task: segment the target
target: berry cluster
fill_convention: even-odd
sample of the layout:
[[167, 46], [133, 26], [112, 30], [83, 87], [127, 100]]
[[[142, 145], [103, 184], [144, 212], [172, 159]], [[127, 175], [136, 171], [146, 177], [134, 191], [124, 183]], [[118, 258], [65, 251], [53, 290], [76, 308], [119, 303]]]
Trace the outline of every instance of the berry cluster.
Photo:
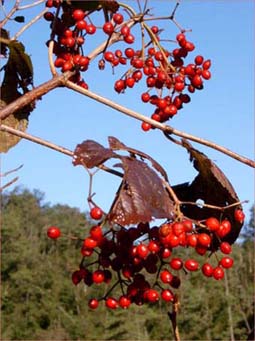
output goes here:
[[[105, 301], [105, 306], [111, 309], [122, 308], [128, 308], [132, 303], [138, 305], [157, 302], [160, 298], [166, 302], [174, 302], [175, 298], [174, 290], [179, 288], [181, 284], [180, 271], [186, 273], [200, 270], [204, 276], [213, 278], [217, 280], [224, 278], [224, 271], [233, 266], [233, 260], [230, 256], [232, 249], [230, 243], [220, 240], [231, 232], [231, 223], [225, 219], [221, 221], [214, 217], [210, 217], [204, 221], [195, 223], [189, 219], [168, 222], [158, 226], [150, 227], [148, 223], [141, 223], [134, 227], [128, 228], [120, 227], [116, 229], [105, 230], [100, 223], [91, 227], [89, 234], [83, 241], [81, 251], [83, 258], [79, 269], [73, 272], [72, 280], [75, 285], [83, 281], [87, 286], [105, 284], [109, 287], [106, 294], [99, 298], [93, 297], [88, 301], [89, 308], [96, 309], [101, 301]], [[212, 245], [214, 237], [218, 239], [221, 259], [214, 252], [217, 262], [216, 267], [206, 261], [201, 263], [191, 257], [183, 259], [175, 256], [175, 249], [179, 247], [187, 248], [202, 256], [214, 250]], [[92, 219], [99, 220], [104, 216], [101, 208], [95, 207], [89, 212]], [[48, 229], [48, 237], [55, 239], [61, 235], [59, 229], [54, 226]], [[239, 223], [245, 219], [242, 210], [236, 209], [234, 217]], [[118, 286], [122, 293], [116, 297], [115, 292]]]
[[[147, 90], [141, 94], [142, 103], [150, 103], [156, 107], [150, 118], [160, 122], [165, 122], [177, 114], [184, 104], [189, 103], [191, 99], [189, 94], [202, 89], [204, 81], [211, 78], [210, 68], [211, 64], [210, 60], [204, 60], [204, 56], [198, 55], [194, 58], [194, 62], [185, 65], [184, 60], [195, 48], [194, 44], [186, 39], [185, 33], [179, 33], [176, 38], [177, 48], [169, 50], [164, 47], [160, 40], [160, 30], [158, 26], [151, 26], [145, 25], [149, 40], [147, 44], [143, 43], [139, 50], [129, 47], [110, 51], [107, 43], [98, 64], [100, 70], [104, 70], [106, 62], [113, 68], [122, 65], [127, 65], [128, 69], [121, 78], [115, 82], [114, 88], [117, 93], [122, 93], [128, 88], [132, 88], [144, 77]], [[101, 27], [94, 26], [90, 17], [90, 12], [68, 6], [64, 6], [60, 0], [47, 0], [46, 7], [62, 8], [62, 15], [59, 17], [50, 12], [45, 13], [44, 18], [51, 22], [52, 31], [57, 38], [54, 42], [55, 66], [63, 72], [71, 70], [78, 72], [72, 81], [87, 89], [89, 85], [81, 77], [80, 72], [88, 69], [91, 59], [82, 53], [87, 35], [93, 35], [99, 30], [103, 31], [109, 41], [113, 34], [117, 34], [120, 40], [131, 46], [135, 41], [135, 37], [131, 32], [130, 20], [124, 21], [124, 16], [119, 12], [112, 13], [112, 19], [103, 23]], [[141, 128], [146, 132], [153, 127], [144, 121]], [[157, 92], [152, 93], [153, 89]]]

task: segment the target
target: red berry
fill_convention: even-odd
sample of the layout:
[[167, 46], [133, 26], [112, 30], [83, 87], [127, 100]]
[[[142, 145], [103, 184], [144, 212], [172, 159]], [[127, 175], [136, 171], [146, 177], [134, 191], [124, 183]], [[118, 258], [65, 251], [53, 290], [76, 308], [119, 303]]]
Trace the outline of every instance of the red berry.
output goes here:
[[226, 219], [222, 221], [219, 228], [216, 232], [217, 236], [221, 238], [225, 237], [231, 230], [231, 223], [227, 220]]
[[198, 235], [198, 242], [200, 246], [206, 247], [208, 248], [210, 246], [211, 242], [211, 238], [208, 234], [204, 233], [202, 233]]
[[124, 309], [126, 309], [130, 306], [131, 302], [131, 300], [126, 296], [124, 295], [119, 298], [119, 302], [118, 302], [120, 307]]
[[227, 256], [226, 256], [222, 258], [219, 263], [223, 268], [230, 268], [232, 267], [234, 262], [232, 258]]
[[94, 283], [99, 284], [103, 282], [104, 282], [105, 278], [104, 271], [100, 270], [96, 270], [96, 271], [92, 273], [92, 279]]
[[214, 269], [213, 273], [213, 277], [217, 280], [220, 280], [224, 278], [224, 269], [223, 271], [222, 267], [218, 266]]
[[187, 245], [192, 247], [196, 247], [197, 246], [198, 238], [196, 234], [190, 234], [192, 235], [187, 235], [186, 239], [187, 241]]
[[142, 122], [142, 123], [141, 127], [143, 131], [148, 131], [152, 128], [151, 124], [146, 122]]
[[110, 309], [114, 309], [118, 308], [118, 302], [115, 298], [109, 297], [105, 300], [105, 303], [106, 307]]
[[202, 87], [201, 86], [203, 83], [202, 79], [197, 73], [191, 80], [191, 84], [196, 88]]
[[91, 309], [96, 309], [98, 307], [99, 303], [99, 301], [97, 299], [93, 298], [89, 300], [88, 305]]
[[172, 258], [169, 264], [170, 264], [170, 267], [175, 270], [180, 270], [183, 266], [183, 260], [182, 262], [181, 258]]
[[86, 30], [87, 26], [87, 22], [84, 20], [80, 20], [76, 22], [76, 28], [81, 31], [84, 30]]
[[142, 94], [141, 97], [142, 101], [145, 103], [149, 102], [150, 98], [150, 94], [147, 92], [146, 92]]
[[204, 70], [208, 70], [209, 69], [211, 65], [211, 61], [209, 60], [207, 60], [203, 62], [203, 68]]
[[164, 270], [160, 273], [160, 278], [163, 283], [171, 283], [172, 279], [173, 279], [173, 275], [167, 270], [166, 269]]
[[85, 12], [84, 11], [80, 9], [77, 9], [73, 11], [72, 16], [75, 21], [83, 20], [85, 16]]
[[195, 260], [191, 259], [187, 259], [189, 260], [186, 260], [184, 264], [186, 269], [190, 271], [194, 271], [198, 270], [199, 266], [199, 263]]
[[159, 293], [154, 289], [149, 289], [145, 291], [144, 296], [148, 301], [153, 303], [159, 300]]
[[202, 64], [204, 60], [203, 56], [199, 55], [198, 54], [195, 58], [195, 60], [194, 60], [196, 65], [201, 65]]
[[245, 216], [245, 215], [241, 209], [236, 209], [234, 213], [234, 217], [236, 221], [242, 224], [244, 222]]
[[207, 263], [205, 263], [204, 265], [203, 263], [202, 270], [201, 268], [203, 274], [207, 277], [211, 277], [213, 274], [214, 270], [211, 264]]
[[88, 34], [93, 35], [96, 31], [96, 27], [92, 24], [88, 24], [86, 28], [87, 35]]
[[206, 227], [207, 226], [209, 230], [213, 231], [217, 231], [219, 229], [220, 225], [220, 223], [218, 219], [213, 217], [208, 218], [205, 222]]
[[140, 243], [142, 244], [137, 245], [136, 250], [136, 254], [141, 258], [145, 259], [148, 255], [149, 251], [148, 247], [144, 244]]
[[181, 235], [184, 231], [185, 233], [185, 228], [183, 224], [179, 222], [176, 222], [172, 224], [172, 229], [173, 233], [177, 236]]
[[102, 240], [103, 236], [103, 234], [102, 229], [100, 225], [94, 225], [96, 226], [92, 226], [90, 230], [90, 235], [94, 240], [98, 241]]
[[118, 13], [114, 13], [113, 17], [113, 21], [117, 24], [121, 24], [122, 23], [124, 19], [122, 14], [117, 12]]
[[226, 254], [230, 254], [232, 251], [231, 245], [227, 242], [222, 242], [220, 245], [220, 249], [222, 253]]
[[44, 12], [44, 19], [47, 21], [53, 21], [54, 19], [54, 14], [50, 12], [46, 12], [45, 14]]
[[117, 80], [115, 83], [114, 87], [115, 91], [119, 93], [123, 91], [125, 88], [125, 81], [123, 80]]
[[124, 51], [127, 58], [131, 58], [134, 57], [135, 53], [135, 51], [131, 48], [126, 48], [125, 51]]
[[134, 43], [135, 39], [135, 37], [131, 34], [127, 34], [129, 35], [124, 36], [124, 41], [129, 44], [130, 44]]
[[60, 237], [61, 233], [60, 229], [59, 228], [55, 226], [52, 226], [48, 228], [47, 232], [47, 236], [52, 239], [56, 239]]
[[113, 53], [109, 51], [105, 51], [107, 52], [104, 52], [104, 56], [105, 60], [109, 62], [113, 62], [114, 58], [115, 58]]
[[98, 243], [97, 241], [91, 238], [87, 237], [88, 238], [84, 239], [83, 246], [86, 248], [91, 249], [95, 249], [93, 248], [97, 247]]
[[102, 212], [101, 208], [94, 206], [96, 207], [93, 207], [90, 211], [90, 217], [95, 220], [99, 220], [101, 219], [103, 215], [103, 210]]
[[123, 25], [125, 26], [122, 26], [121, 30], [121, 34], [125, 37], [130, 34], [130, 29], [127, 25]]
[[110, 22], [105, 22], [105, 24], [103, 26], [103, 30], [106, 34], [111, 35], [114, 31], [114, 27], [112, 23]]
[[162, 290], [161, 294], [161, 298], [165, 301], [167, 302], [174, 301], [174, 295], [172, 291], [168, 289], [164, 289], [166, 290]]

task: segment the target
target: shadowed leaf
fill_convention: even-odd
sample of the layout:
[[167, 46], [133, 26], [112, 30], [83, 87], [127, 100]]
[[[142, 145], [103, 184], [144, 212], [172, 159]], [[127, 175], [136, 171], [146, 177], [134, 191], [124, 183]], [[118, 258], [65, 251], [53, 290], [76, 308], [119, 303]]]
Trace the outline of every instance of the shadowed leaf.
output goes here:
[[174, 210], [172, 201], [171, 201], [167, 192], [162, 183], [162, 181], [154, 170], [149, 167], [142, 161], [129, 157], [121, 157], [122, 163], [122, 167], [124, 170], [124, 177], [114, 203], [113, 204], [108, 217], [109, 221], [123, 226], [132, 224], [136, 224], [140, 222], [148, 222], [152, 220], [152, 218], [173, 218], [173, 212]]
[[[187, 141], [183, 140], [183, 146], [186, 148], [190, 155], [190, 159], [193, 163], [194, 167], [199, 173], [195, 178], [191, 184], [187, 183], [182, 184], [172, 187], [178, 198], [182, 201], [196, 202], [200, 199], [206, 204], [215, 205], [213, 206], [223, 207], [240, 201], [233, 187], [225, 175], [208, 157], [191, 146]], [[187, 216], [195, 220], [203, 220], [211, 216], [221, 219], [227, 219], [231, 222], [232, 230], [223, 240], [232, 243], [236, 240], [240, 232], [242, 225], [234, 220], [234, 212], [236, 207], [234, 207], [227, 209], [223, 212], [219, 210], [210, 208], [187, 205], [182, 205], [182, 212]], [[215, 238], [213, 246], [218, 247], [218, 242]]]
[[74, 156], [73, 163], [75, 166], [78, 165], [84, 165], [88, 168], [92, 168], [100, 165], [106, 161], [110, 158], [114, 157], [115, 155], [112, 151], [112, 150], [104, 147], [100, 144], [92, 140], [87, 140], [82, 143], [77, 145], [77, 146], [74, 152]]
[[153, 167], [164, 177], [166, 181], [168, 181], [168, 177], [166, 172], [160, 164], [151, 157], [145, 153], [133, 148], [128, 147], [117, 139], [117, 138], [111, 136], [111, 137], [108, 138], [110, 148], [113, 150], [122, 150], [127, 151], [132, 155], [137, 155], [144, 159], [145, 159], [149, 160], [152, 164]]

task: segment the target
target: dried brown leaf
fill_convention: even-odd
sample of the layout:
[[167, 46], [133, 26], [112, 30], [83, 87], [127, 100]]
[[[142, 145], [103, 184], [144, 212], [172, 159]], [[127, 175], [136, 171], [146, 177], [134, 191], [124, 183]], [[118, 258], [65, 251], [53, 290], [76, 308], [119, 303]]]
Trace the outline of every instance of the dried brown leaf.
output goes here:
[[155, 171], [152, 169], [144, 162], [131, 157], [121, 157], [124, 174], [123, 180], [112, 207], [108, 216], [109, 221], [123, 226], [143, 222], [143, 223], [151, 221], [153, 217], [156, 218], [173, 218], [174, 210], [173, 203], [170, 199], [168, 194], [162, 183], [162, 181]]
[[[183, 146], [186, 148], [190, 155], [190, 159], [193, 163], [194, 168], [199, 172], [191, 184], [186, 183], [175, 186], [172, 187], [180, 201], [196, 202], [201, 199], [206, 204], [222, 207], [236, 203], [240, 201], [232, 185], [223, 172], [217, 167], [213, 161], [209, 159], [206, 155], [192, 147], [186, 140], [183, 140]], [[242, 225], [234, 220], [234, 215], [235, 207], [229, 208], [223, 212], [219, 210], [210, 208], [187, 205], [182, 205], [182, 212], [187, 216], [195, 220], [203, 220], [211, 216], [221, 219], [227, 219], [231, 222], [232, 228], [231, 232], [223, 240], [233, 243], [237, 238], [240, 232]], [[219, 244], [215, 238], [214, 242], [215, 248]]]

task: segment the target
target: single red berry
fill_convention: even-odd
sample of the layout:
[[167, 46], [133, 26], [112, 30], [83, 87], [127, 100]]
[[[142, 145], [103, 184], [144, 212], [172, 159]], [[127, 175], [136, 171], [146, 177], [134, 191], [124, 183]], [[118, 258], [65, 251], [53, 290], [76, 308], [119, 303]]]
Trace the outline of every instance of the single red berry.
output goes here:
[[134, 78], [132, 77], [128, 77], [125, 81], [127, 87], [132, 88], [134, 86], [135, 82]]
[[198, 88], [202, 86], [203, 82], [201, 77], [197, 74], [191, 79], [191, 84], [196, 88]]
[[205, 255], [206, 251], [207, 253], [208, 248], [200, 245], [197, 245], [195, 248], [195, 249], [197, 253], [198, 254], [202, 256], [203, 255]]
[[122, 23], [124, 19], [122, 14], [117, 12], [118, 13], [114, 13], [113, 17], [113, 21], [117, 24], [121, 24]]
[[203, 274], [207, 277], [211, 277], [213, 274], [214, 270], [211, 264], [207, 263], [203, 264], [203, 265], [201, 269]]
[[134, 35], [130, 34], [129, 34], [125, 36], [124, 37], [124, 41], [129, 44], [130, 44], [134, 43], [135, 39]]
[[105, 53], [104, 51], [104, 56], [105, 60], [109, 62], [113, 62], [114, 58], [115, 58], [113, 53], [110, 51], [106, 51]]
[[87, 26], [87, 22], [84, 20], [81, 20], [77, 21], [75, 25], [78, 30], [83, 31], [81, 30], [86, 30]]
[[161, 281], [164, 283], [170, 283], [172, 281], [173, 277], [173, 276], [167, 269], [163, 269], [165, 270], [161, 271], [160, 276]]
[[176, 222], [172, 224], [172, 229], [173, 233], [177, 236], [181, 235], [184, 231], [185, 233], [185, 226], [180, 222]]
[[204, 70], [208, 70], [211, 66], [211, 60], [207, 60], [203, 62], [203, 68]]
[[236, 209], [234, 213], [234, 217], [236, 221], [242, 224], [244, 222], [245, 216], [245, 215], [241, 209]]
[[130, 298], [129, 298], [125, 295], [124, 295], [120, 297], [118, 302], [120, 307], [124, 309], [126, 309], [130, 306], [131, 302]]
[[94, 249], [96, 246], [97, 248], [98, 242], [92, 238], [88, 237], [85, 240], [84, 238], [83, 246], [86, 248], [90, 249]]
[[114, 27], [112, 23], [110, 22], [105, 22], [103, 26], [103, 30], [106, 34], [111, 35], [114, 31]]
[[59, 228], [55, 226], [52, 226], [48, 228], [47, 232], [47, 236], [52, 239], [56, 239], [60, 237], [61, 233], [60, 229]]
[[209, 70], [203, 70], [201, 74], [204, 79], [209, 80], [211, 78], [211, 74]]
[[162, 290], [161, 294], [161, 298], [165, 301], [168, 302], [172, 301], [173, 303], [174, 299], [174, 295], [172, 291], [168, 289], [164, 289], [166, 290]]
[[145, 259], [148, 255], [149, 251], [148, 247], [144, 244], [140, 243], [141, 244], [137, 245], [136, 250], [136, 254], [141, 258]]
[[184, 224], [185, 232], [191, 232], [193, 229], [193, 225], [192, 221], [188, 219], [184, 219], [182, 222], [183, 226]]
[[220, 245], [220, 249], [222, 253], [226, 254], [230, 254], [232, 251], [231, 245], [227, 242], [222, 242]]
[[195, 260], [191, 259], [187, 259], [189, 260], [186, 260], [184, 264], [186, 269], [190, 271], [197, 271], [199, 267], [199, 263]]
[[93, 35], [96, 31], [96, 26], [95, 26], [92, 24], [88, 24], [86, 28], [86, 29], [87, 34]]
[[117, 80], [115, 83], [114, 88], [116, 92], [121, 93], [125, 88], [125, 81], [123, 80]]
[[88, 304], [89, 308], [94, 309], [96, 309], [98, 307], [99, 303], [99, 301], [97, 299], [93, 298], [89, 300]]
[[158, 253], [160, 250], [160, 246], [158, 242], [153, 240], [150, 240], [148, 244], [148, 248], [151, 253]]
[[55, 16], [54, 15], [54, 14], [50, 12], [46, 12], [45, 14], [44, 12], [44, 18], [45, 20], [51, 22], [49, 21], [53, 21]]
[[203, 56], [199, 55], [198, 54], [195, 58], [195, 60], [194, 60], [196, 65], [201, 65], [202, 64], [204, 60]]
[[223, 271], [222, 267], [218, 266], [215, 268], [214, 267], [213, 276], [216, 280], [220, 280], [224, 278], [224, 269]]
[[176, 39], [179, 43], [180, 42], [184, 40], [186, 40], [186, 38], [184, 34], [183, 33], [179, 33], [176, 37]]
[[80, 9], [77, 9], [73, 11], [72, 16], [75, 21], [83, 20], [85, 16], [85, 12], [84, 11]]
[[220, 223], [218, 219], [213, 217], [209, 217], [211, 218], [206, 219], [205, 224], [208, 228], [209, 230], [213, 231], [217, 231], [219, 229], [220, 225]]
[[211, 237], [206, 233], [202, 233], [198, 234], [198, 243], [200, 246], [207, 247], [207, 248], [210, 247], [211, 241]]
[[159, 293], [154, 289], [149, 289], [145, 291], [144, 296], [147, 301], [148, 299], [148, 301], [153, 303], [158, 301], [159, 299]]
[[222, 267], [228, 269], [226, 268], [230, 268], [232, 267], [234, 262], [232, 258], [228, 256], [226, 256], [222, 258], [219, 263]]
[[189, 234], [191, 235], [187, 235], [186, 239], [187, 241], [187, 245], [192, 247], [196, 247], [198, 242], [198, 239], [197, 234]]
[[150, 94], [147, 92], [143, 93], [142, 92], [141, 98], [144, 103], [145, 103], [149, 102], [150, 98]]
[[130, 48], [126, 48], [125, 51], [124, 51], [127, 58], [133, 58], [135, 54], [135, 53], [134, 49]]
[[103, 210], [102, 212], [101, 208], [94, 206], [96, 207], [93, 207], [90, 211], [90, 217], [95, 220], [99, 220], [101, 219], [103, 215]]
[[183, 47], [189, 52], [193, 51], [195, 49], [195, 45], [191, 42], [187, 41], [186, 42]]
[[130, 33], [130, 29], [127, 25], [123, 25], [125, 26], [122, 26], [121, 30], [121, 34], [125, 37], [129, 35]]
[[90, 234], [91, 238], [97, 241], [98, 241], [102, 240], [103, 236], [103, 234], [102, 229], [100, 225], [94, 225], [96, 226], [92, 226], [90, 230]]
[[103, 282], [104, 282], [105, 278], [104, 271], [102, 270], [97, 270], [93, 272], [92, 275], [92, 279], [94, 283], [99, 284]]
[[146, 122], [142, 122], [141, 127], [143, 131], [148, 131], [152, 128], [151, 124]]
[[108, 297], [105, 301], [105, 303], [106, 307], [110, 309], [114, 309], [118, 308], [118, 302], [115, 298], [111, 297]]
[[169, 264], [170, 264], [170, 267], [175, 270], [180, 270], [183, 266], [183, 262], [181, 258], [172, 258]]

